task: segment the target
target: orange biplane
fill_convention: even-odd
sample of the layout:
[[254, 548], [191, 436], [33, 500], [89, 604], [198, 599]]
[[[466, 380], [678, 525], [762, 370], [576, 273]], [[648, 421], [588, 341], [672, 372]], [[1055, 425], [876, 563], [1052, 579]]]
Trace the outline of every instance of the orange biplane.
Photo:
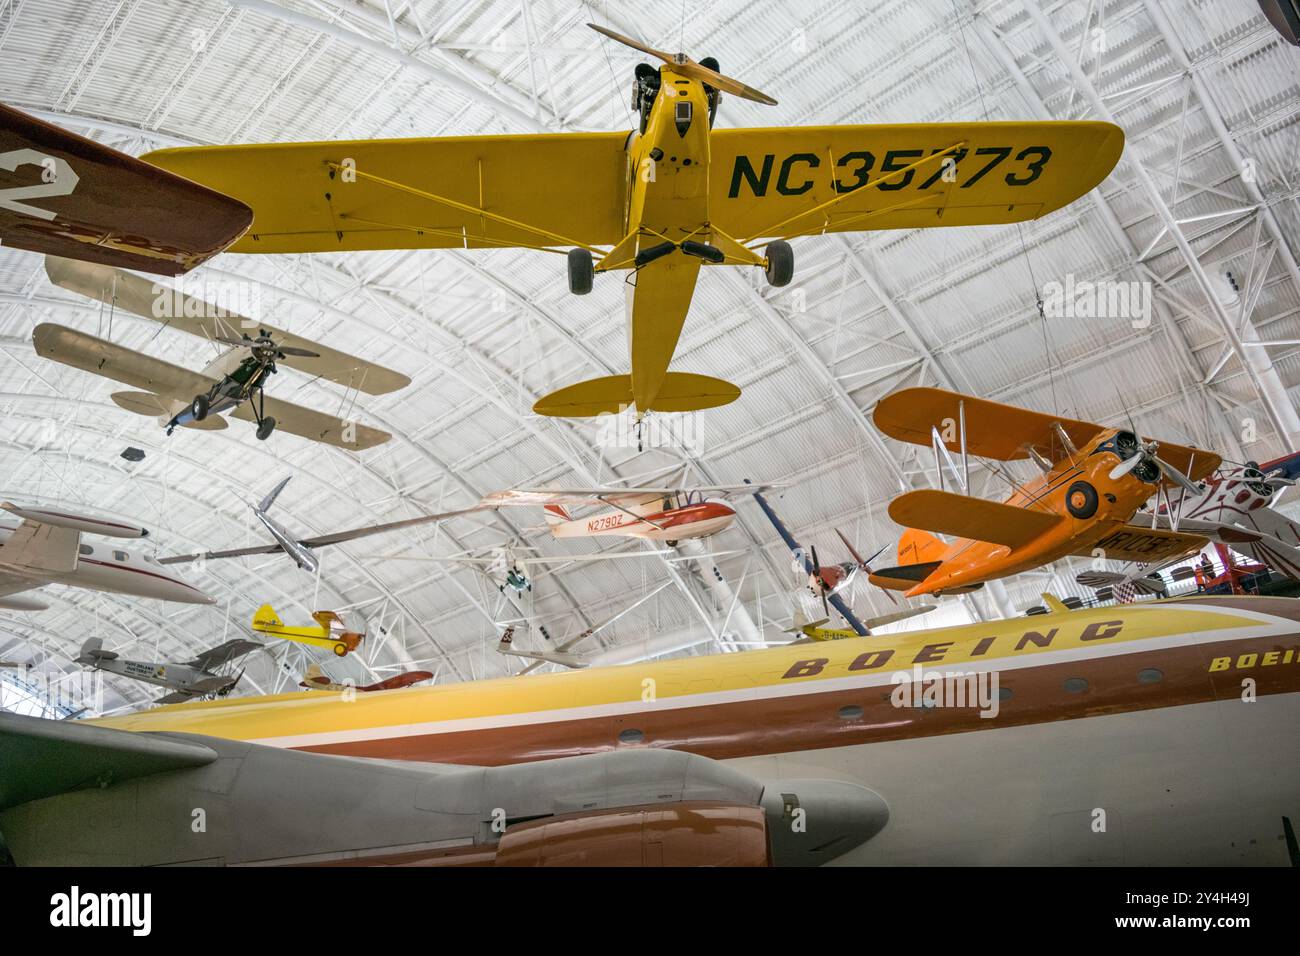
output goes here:
[[[870, 574], [871, 583], [916, 595], [960, 592], [1073, 555], [1144, 563], [1161, 562], [1196, 551], [1207, 542], [1204, 536], [1129, 524], [1137, 510], [1154, 494], [1166, 497], [1169, 484], [1199, 494], [1194, 482], [1214, 472], [1221, 458], [1207, 451], [1141, 438], [1135, 432], [1018, 408], [935, 388], [909, 388], [887, 395], [877, 406], [872, 418], [883, 433], [900, 441], [931, 446], [959, 487], [969, 489], [967, 454], [997, 461], [1033, 460], [1043, 473], [1032, 481], [1018, 483], [997, 466], [993, 468], [1013, 486], [1013, 493], [1001, 503], [939, 489], [908, 491], [890, 503], [889, 516], [908, 529], [898, 543], [899, 566]], [[930, 532], [955, 536], [959, 540], [946, 544]]]

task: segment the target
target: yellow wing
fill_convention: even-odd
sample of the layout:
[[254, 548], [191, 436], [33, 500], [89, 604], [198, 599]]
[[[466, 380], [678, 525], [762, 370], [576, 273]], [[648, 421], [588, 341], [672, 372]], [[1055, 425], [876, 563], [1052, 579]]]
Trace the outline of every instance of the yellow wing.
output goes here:
[[1054, 528], [1064, 520], [1061, 516], [933, 489], [920, 489], [902, 495], [892, 501], [888, 510], [891, 518], [900, 525], [971, 539], [991, 542], [1017, 548], [1029, 543]]
[[[1122, 129], [1103, 122], [991, 122], [718, 130], [711, 135], [710, 214], [715, 225], [738, 240], [818, 234], [824, 232], [1010, 223], [1033, 219], [1064, 206], [1096, 187], [1118, 162], [1125, 141]], [[847, 193], [851, 198], [828, 204]]]
[[156, 151], [143, 156], [148, 162], [242, 201], [254, 211], [253, 225], [230, 250], [245, 253], [288, 253], [414, 248], [563, 246], [613, 244], [623, 237], [623, 209], [628, 178], [624, 148], [626, 132], [490, 136], [181, 148]]

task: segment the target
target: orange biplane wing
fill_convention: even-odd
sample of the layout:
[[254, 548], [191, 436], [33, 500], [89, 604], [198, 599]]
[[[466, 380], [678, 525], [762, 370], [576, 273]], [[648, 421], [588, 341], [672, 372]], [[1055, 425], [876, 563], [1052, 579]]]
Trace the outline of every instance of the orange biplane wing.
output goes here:
[[964, 411], [967, 450], [972, 455], [1004, 461], [1021, 460], [1029, 457], [1028, 447], [1032, 447], [1054, 462], [1067, 455], [1054, 427], [1058, 423], [1074, 445], [1084, 452], [1088, 443], [1106, 429], [1098, 424], [1028, 410], [936, 388], [919, 387], [899, 390], [884, 397], [875, 408], [872, 419], [883, 433], [900, 441], [926, 446], [931, 445], [931, 428], [937, 428], [949, 452], [961, 452], [960, 422]]
[[1207, 538], [1202, 535], [1190, 534], [1139, 526], [1130, 524], [1110, 532], [1089, 547], [1074, 552], [1077, 557], [1103, 557], [1108, 560], [1129, 561], [1147, 563], [1170, 560], [1184, 554], [1194, 554], [1207, 543]]
[[1064, 520], [1061, 516], [934, 489], [920, 489], [902, 495], [891, 502], [888, 511], [893, 521], [911, 528], [920, 528], [953, 536], [991, 542], [1014, 548], [1027, 544], [1050, 530]]

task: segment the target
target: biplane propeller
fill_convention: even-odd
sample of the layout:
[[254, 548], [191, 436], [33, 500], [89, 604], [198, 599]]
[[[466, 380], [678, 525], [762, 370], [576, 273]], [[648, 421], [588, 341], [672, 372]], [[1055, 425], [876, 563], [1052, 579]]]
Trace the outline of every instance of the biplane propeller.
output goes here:
[[[1026, 410], [936, 388], [908, 388], [890, 394], [879, 402], [872, 416], [877, 427], [892, 439], [935, 448], [939, 487], [911, 491], [890, 502], [890, 518], [907, 529], [899, 543], [899, 566], [874, 572], [869, 579], [880, 586], [904, 591], [908, 595], [957, 593], [1073, 555], [1150, 564], [1194, 553], [1207, 542], [1203, 535], [1132, 524], [1136, 512], [1153, 494], [1167, 498], [1168, 486], [1197, 489], [1194, 482], [1214, 472], [1222, 459], [1212, 452], [1145, 438], [1133, 431]], [[1030, 482], [1016, 482], [1000, 468], [993, 469], [1012, 485], [1011, 495], [1001, 503], [943, 490], [943, 467], [939, 455], [961, 454], [961, 470], [947, 457], [949, 472], [964, 493], [968, 453], [995, 461], [1034, 460], [1043, 472]], [[932, 533], [952, 535], [959, 539], [947, 545]]]
[[[737, 385], [709, 375], [670, 370], [702, 267], [739, 266], [759, 269], [774, 289], [790, 284], [795, 270], [791, 239], [828, 233], [1017, 223], [1047, 215], [1089, 192], [1109, 174], [1122, 153], [1124, 133], [1113, 124], [1090, 121], [969, 122], [720, 129], [714, 123], [723, 93], [770, 107], [775, 99], [720, 71], [717, 60], [669, 53], [595, 24], [599, 34], [658, 60], [633, 68], [632, 97], [640, 122], [631, 130], [166, 148], [136, 159], [0, 106], [0, 154], [22, 157], [11, 171], [0, 165], [0, 190], [39, 190], [30, 201], [0, 208], [0, 243], [174, 276], [221, 252], [276, 254], [436, 248], [525, 248], [566, 255], [569, 291], [588, 294], [597, 274], [625, 272], [630, 371], [569, 385], [537, 400], [533, 411], [548, 416], [589, 417], [631, 409], [639, 423], [648, 412], [684, 412], [725, 405], [741, 395]], [[41, 184], [44, 167], [31, 156], [47, 157], [60, 172], [56, 182]], [[149, 194], [156, 202], [127, 204], [122, 198]], [[157, 209], [183, 209], [185, 216], [159, 217]]]

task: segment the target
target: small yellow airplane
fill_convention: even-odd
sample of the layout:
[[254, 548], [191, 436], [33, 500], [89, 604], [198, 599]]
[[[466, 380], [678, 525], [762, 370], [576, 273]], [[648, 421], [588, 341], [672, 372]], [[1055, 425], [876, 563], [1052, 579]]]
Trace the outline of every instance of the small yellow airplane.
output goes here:
[[[681, 412], [725, 405], [740, 396], [737, 385], [706, 375], [669, 371], [702, 266], [737, 265], [761, 268], [772, 287], [786, 286], [794, 276], [791, 238], [837, 232], [1014, 223], [1042, 217], [1097, 187], [1119, 160], [1125, 139], [1121, 129], [1105, 122], [978, 122], [717, 129], [714, 124], [722, 93], [773, 106], [776, 100], [718, 71], [718, 61], [667, 53], [593, 24], [598, 32], [663, 62], [636, 66], [632, 92], [639, 127], [626, 131], [264, 144], [163, 149], [136, 160], [9, 110], [0, 111], [0, 146], [51, 156], [68, 168], [54, 185], [39, 186], [41, 166], [28, 163], [10, 177], [0, 170], [0, 188], [38, 189], [32, 202], [0, 211], [0, 240], [7, 245], [169, 273], [184, 271], [223, 249], [239, 253], [311, 253], [430, 248], [530, 248], [567, 256], [570, 292], [587, 294], [597, 273], [628, 271], [630, 374], [601, 377], [563, 388], [536, 401], [534, 412], [548, 416], [587, 417], [634, 408], [638, 423], [648, 411]], [[111, 200], [145, 191], [212, 212], [212, 228], [183, 230]]]
[[258, 609], [251, 623], [252, 631], [308, 645], [332, 650], [336, 656], [343, 657], [357, 648], [366, 634], [346, 630], [343, 619], [334, 611], [314, 611], [311, 616], [317, 621], [318, 627], [286, 626], [272, 607], [267, 603]]
[[[803, 635], [790, 643], [795, 644], [813, 642], [855, 639], [862, 636], [851, 628], [829, 628], [822, 626], [829, 622], [830, 618], [825, 618], [809, 621], [801, 608], [796, 607], [794, 612], [792, 626], [783, 630], [787, 633]], [[889, 614], [867, 619], [864, 623], [867, 628], [873, 631], [877, 628], [926, 613], [935, 609], [935, 605], [921, 605], [903, 609]]]

